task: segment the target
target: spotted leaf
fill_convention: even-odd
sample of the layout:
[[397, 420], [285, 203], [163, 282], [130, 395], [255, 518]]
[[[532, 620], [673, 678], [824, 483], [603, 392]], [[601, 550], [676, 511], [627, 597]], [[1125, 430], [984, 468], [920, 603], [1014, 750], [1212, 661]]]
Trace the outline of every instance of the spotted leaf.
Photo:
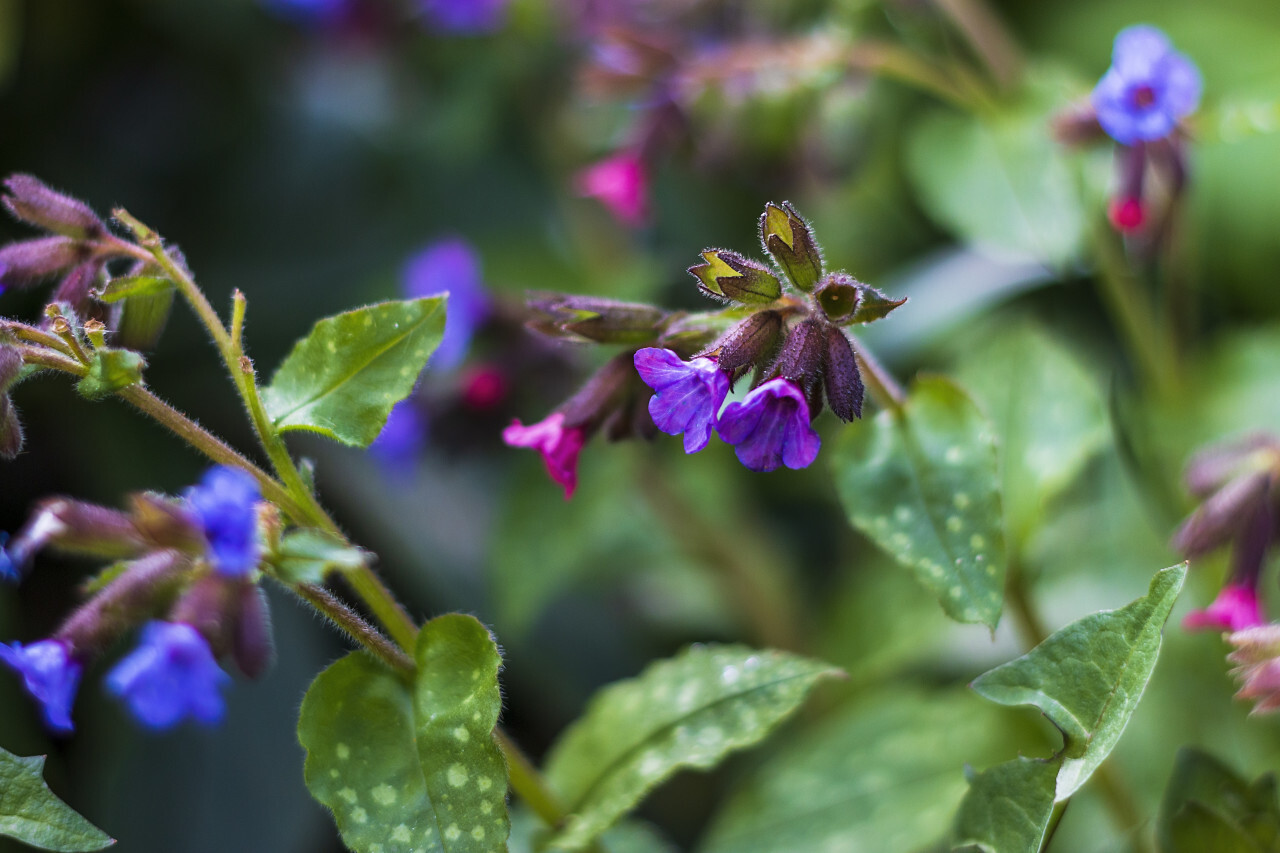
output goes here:
[[411, 685], [365, 652], [351, 653], [322, 672], [309, 689], [300, 710], [299, 739], [307, 751], [304, 779], [313, 796], [332, 811], [344, 844], [357, 853], [491, 853], [505, 850], [510, 826], [505, 804], [507, 781], [505, 761], [492, 736], [501, 703], [497, 677], [501, 658], [487, 629], [471, 616], [451, 613], [428, 622], [420, 632], [416, 651], [417, 677]]
[[445, 296], [374, 304], [320, 320], [306, 337], [297, 342], [262, 393], [265, 408], [279, 430], [311, 430], [351, 446], [368, 447], [378, 436], [392, 407], [410, 394], [423, 368], [442, 339], [445, 322]]
[[647, 792], [682, 768], [711, 768], [733, 751], [756, 744], [799, 707], [809, 690], [822, 678], [838, 675], [840, 671], [823, 663], [775, 651], [758, 652], [739, 646], [694, 646], [677, 657], [653, 664], [638, 677], [605, 687], [553, 748], [546, 767], [548, 779], [563, 797], [571, 813], [563, 831], [551, 840], [552, 849], [581, 850], [635, 806]]
[[944, 377], [930, 376], [917, 381], [900, 410], [885, 410], [864, 428], [847, 430], [832, 457], [838, 493], [852, 524], [905, 566], [937, 597], [946, 613], [956, 621], [996, 625], [1002, 610], [1005, 555], [995, 441], [990, 423], [961, 389]]

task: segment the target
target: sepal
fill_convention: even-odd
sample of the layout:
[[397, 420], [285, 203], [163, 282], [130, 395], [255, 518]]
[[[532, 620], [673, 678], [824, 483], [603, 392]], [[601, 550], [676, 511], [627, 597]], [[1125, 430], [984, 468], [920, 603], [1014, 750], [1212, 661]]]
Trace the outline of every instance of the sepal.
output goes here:
[[782, 294], [781, 283], [762, 263], [744, 257], [734, 252], [721, 249], [708, 249], [701, 253], [705, 263], [692, 266], [687, 271], [699, 280], [699, 290], [714, 298], [749, 304], [769, 304], [780, 298]]
[[891, 299], [878, 289], [864, 284], [858, 284], [859, 296], [857, 307], [851, 316], [846, 319], [842, 325], [870, 323], [885, 317], [908, 301], [907, 296], [897, 300]]
[[760, 219], [759, 227], [762, 246], [773, 258], [795, 287], [805, 292], [812, 291], [823, 274], [823, 258], [809, 226], [788, 201], [779, 205], [768, 203]]

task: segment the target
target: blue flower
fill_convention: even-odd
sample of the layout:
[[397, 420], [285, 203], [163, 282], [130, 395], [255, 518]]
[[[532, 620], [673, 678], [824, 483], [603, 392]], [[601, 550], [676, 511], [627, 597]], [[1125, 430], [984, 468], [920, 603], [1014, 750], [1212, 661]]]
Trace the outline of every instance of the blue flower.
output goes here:
[[82, 665], [71, 657], [69, 644], [61, 640], [47, 639], [24, 646], [17, 642], [7, 645], [0, 645], [0, 659], [22, 677], [25, 689], [41, 706], [44, 719], [49, 728], [62, 734], [73, 731], [70, 710], [83, 669]]
[[9, 538], [8, 532], [0, 532], [0, 581], [11, 582], [17, 583], [20, 579], [20, 575], [13, 561], [11, 556], [5, 548]]
[[698, 452], [707, 446], [721, 406], [728, 392], [728, 381], [715, 360], [708, 358], [696, 358], [686, 362], [670, 350], [650, 347], [637, 350], [633, 362], [642, 380], [656, 391], [649, 401], [649, 412], [658, 428], [669, 435], [684, 433], [684, 446], [686, 453]]
[[226, 708], [219, 689], [231, 679], [219, 668], [207, 641], [189, 624], [154, 621], [144, 627], [138, 648], [118, 664], [106, 678], [106, 687], [112, 693], [124, 699], [135, 718], [151, 729], [169, 729], [189, 715], [205, 725], [220, 721]]
[[490, 299], [483, 286], [479, 256], [467, 242], [459, 238], [446, 238], [432, 244], [409, 260], [403, 275], [405, 294], [415, 298], [439, 294], [447, 291], [449, 295], [443, 339], [431, 358], [430, 365], [437, 370], [448, 370], [460, 364], [466, 356], [472, 337], [490, 311]]
[[735, 446], [736, 455], [747, 468], [756, 471], [771, 471], [782, 465], [792, 469], [805, 468], [815, 460], [820, 448], [820, 437], [811, 429], [809, 407], [802, 392], [792, 381], [779, 377], [764, 383], [752, 391], [743, 401], [730, 403], [721, 414], [717, 430], [723, 441]]
[[378, 436], [369, 449], [388, 477], [402, 481], [409, 481], [412, 477], [417, 459], [426, 443], [428, 424], [426, 417], [412, 399], [405, 399], [396, 404], [391, 410], [387, 420]]
[[510, 0], [421, 0], [420, 5], [429, 27], [438, 32], [466, 35], [484, 34], [500, 28], [504, 21], [506, 8]]
[[208, 558], [218, 572], [231, 577], [243, 576], [255, 568], [260, 558], [257, 525], [257, 504], [262, 498], [255, 478], [243, 470], [220, 465], [209, 470], [199, 484], [188, 491], [186, 497], [203, 530], [208, 546]]
[[1194, 111], [1200, 101], [1202, 82], [1198, 69], [1186, 56], [1173, 50], [1168, 38], [1158, 29], [1144, 24], [1122, 30], [1115, 39], [1112, 65], [1094, 89], [1091, 99], [1099, 122], [1107, 133], [1120, 143], [1127, 145], [1164, 138], [1172, 132], [1180, 119]]

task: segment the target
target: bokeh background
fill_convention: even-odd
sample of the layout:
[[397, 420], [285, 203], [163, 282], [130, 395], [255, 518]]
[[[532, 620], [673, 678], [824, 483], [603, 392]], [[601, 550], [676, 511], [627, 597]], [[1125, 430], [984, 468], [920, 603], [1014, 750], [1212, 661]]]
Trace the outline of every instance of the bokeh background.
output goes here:
[[[1101, 421], [1139, 394], [1094, 290], [1082, 235], [1098, 225], [1111, 169], [1107, 148], [1068, 156], [1048, 137], [1048, 116], [1082, 99], [1107, 66], [1113, 34], [1131, 22], [1157, 23], [1201, 67], [1207, 84], [1174, 275], [1186, 293], [1186, 392], [1178, 405], [1129, 423], [1132, 455], [1104, 428], [1082, 476], [1056, 501], [1028, 548], [1053, 626], [1140, 595], [1154, 570], [1177, 560], [1165, 544], [1186, 500], [1171, 484], [1192, 445], [1273, 420], [1280, 405], [1279, 246], [1280, 196], [1280, 6], [1268, 1], [1025, 0], [993, 4], [1031, 60], [1032, 93], [1017, 115], [1033, 153], [1020, 167], [1052, 184], [1061, 161], [1071, 187], [1032, 189], [1041, 208], [1001, 230], [1006, 207], [988, 182], [951, 188], [957, 144], [931, 143], [926, 125], [951, 108], [907, 85], [854, 72], [828, 57], [867, 38], [904, 44], [924, 55], [968, 57], [965, 43], [929, 1], [513, 0], [483, 32], [456, 32], [427, 3], [353, 0], [332, 14], [300, 0], [0, 0], [0, 170], [30, 172], [105, 211], [121, 204], [182, 247], [197, 278], [220, 309], [237, 286], [249, 296], [248, 348], [265, 375], [319, 316], [402, 294], [406, 261], [439, 238], [462, 237], [479, 253], [484, 285], [505, 308], [473, 339], [470, 363], [505, 370], [507, 393], [479, 410], [459, 402], [468, 367], [424, 376], [425, 446], [408, 467], [387, 468], [373, 455], [302, 438], [293, 450], [316, 460], [320, 493], [420, 618], [461, 608], [492, 624], [506, 652], [505, 721], [537, 756], [595, 689], [697, 640], [779, 643], [823, 656], [851, 672], [850, 685], [822, 696], [791, 738], [805, 738], [815, 718], [844, 732], [851, 751], [885, 736], [866, 719], [840, 730], [839, 715], [892, 707], [879, 726], [912, 726], [911, 713], [935, 714], [937, 744], [977, 763], [995, 747], [946, 735], [955, 713], [973, 713], [961, 685], [1019, 650], [1012, 635], [949, 625], [927, 594], [847, 525], [822, 457], [810, 471], [751, 474], [722, 443], [686, 459], [675, 439], [607, 446], [597, 439], [582, 453], [580, 491], [566, 503], [533, 454], [501, 445], [502, 425], [542, 418], [605, 353], [527, 339], [515, 320], [524, 289], [566, 290], [694, 309], [703, 307], [685, 270], [708, 245], [756, 254], [755, 220], [766, 201], [790, 199], [812, 220], [830, 263], [911, 302], [866, 338], [902, 378], [924, 368], [984, 377], [989, 338], [1028, 322], [1070, 354], [1084, 379], [1080, 398]], [[48, 740], [13, 679], [0, 673], [0, 731], [10, 752], [48, 755], [51, 787], [131, 851], [340, 851], [329, 816], [306, 795], [294, 725], [306, 683], [345, 646], [322, 622], [272, 590], [279, 663], [261, 683], [236, 683], [224, 726], [147, 736], [100, 692], [100, 670], [87, 674], [72, 739]], [[54, 493], [115, 505], [132, 490], [180, 491], [200, 476], [203, 460], [119, 404], [85, 402], [57, 378], [16, 389], [28, 441], [21, 457], [0, 467], [0, 530], [17, 530], [34, 500]], [[1170, 632], [1169, 651], [1118, 758], [1152, 809], [1179, 742], [1205, 742], [1253, 774], [1280, 761], [1274, 722], [1243, 722], [1215, 638]], [[153, 390], [246, 450], [252, 438], [208, 340], [179, 305], [146, 373]], [[689, 64], [713, 49], [744, 44], [746, 71], [717, 83], [707, 61], [691, 78], [649, 78], [630, 88], [598, 79], [610, 63], [605, 24], [633, 26]], [[766, 749], [710, 775], [683, 774], [652, 797], [641, 812], [682, 849], [692, 849], [719, 802], [769, 759]], [[33, 640], [55, 627], [91, 566], [45, 557], [20, 589], [0, 589], [0, 637]], [[627, 224], [579, 191], [579, 171], [637, 141], [643, 127], [652, 206], [643, 224]], [[1063, 850], [1126, 849], [1085, 793], [1059, 835]], [[771, 590], [772, 618], [744, 618], [740, 572]], [[0, 294], [4, 315], [34, 317], [45, 290]], [[1213, 595], [1210, 580], [1192, 583], [1178, 612]], [[818, 423], [827, 443], [843, 428], [828, 416]], [[24, 226], [2, 222], [0, 239], [26, 237]], [[1042, 740], [1032, 713], [1009, 716]]]

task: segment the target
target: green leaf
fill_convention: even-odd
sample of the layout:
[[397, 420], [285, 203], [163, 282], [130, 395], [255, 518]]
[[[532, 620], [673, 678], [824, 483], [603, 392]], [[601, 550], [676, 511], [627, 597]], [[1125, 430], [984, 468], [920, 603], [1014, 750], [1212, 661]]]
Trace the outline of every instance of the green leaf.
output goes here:
[[956, 851], [977, 849], [988, 853], [1037, 853], [1041, 848], [1055, 802], [1055, 782], [1060, 764], [1055, 760], [1019, 758], [982, 772], [974, 778], [957, 814], [954, 834]]
[[1265, 774], [1251, 784], [1214, 757], [1198, 749], [1183, 747], [1179, 751], [1171, 778], [1162, 800], [1156, 823], [1156, 836], [1161, 853], [1192, 853], [1196, 851], [1213, 851], [1251, 853], [1276, 850], [1280, 843], [1280, 806], [1277, 802], [1276, 777], [1274, 773]]
[[1031, 96], [995, 114], [974, 115], [938, 110], [924, 115], [908, 136], [906, 150], [907, 172], [923, 208], [936, 222], [967, 242], [988, 246], [1007, 252], [1017, 249], [1051, 265], [1063, 266], [1079, 253], [1086, 233], [1087, 217], [1079, 168], [1049, 132], [1049, 116], [1069, 98], [1058, 81], [1040, 81], [1030, 88]]
[[344, 843], [357, 853], [492, 853], [504, 850], [509, 830], [505, 801], [507, 782], [504, 758], [492, 736], [501, 703], [497, 675], [501, 658], [487, 629], [471, 616], [451, 613], [428, 622], [420, 632], [416, 649], [417, 679], [411, 686], [367, 653], [355, 651], [324, 670], [311, 685], [303, 701], [297, 733], [307, 753], [304, 774], [311, 795], [332, 810]]
[[81, 395], [91, 400], [103, 399], [128, 386], [142, 382], [142, 371], [145, 366], [145, 360], [140, 353], [126, 349], [102, 348], [94, 351], [89, 367], [89, 373], [77, 382], [76, 389]]
[[113, 845], [115, 841], [74, 811], [48, 788], [43, 779], [44, 756], [19, 757], [0, 748], [0, 833], [37, 848], [54, 851], [97, 851]]
[[946, 378], [934, 376], [918, 379], [901, 410], [881, 412], [872, 423], [845, 432], [831, 457], [837, 490], [852, 524], [905, 566], [938, 598], [945, 612], [956, 621], [996, 625], [1002, 608], [1005, 558], [995, 445], [990, 424], [964, 392]]
[[553, 848], [574, 850], [583, 848], [633, 808], [650, 790], [682, 768], [712, 768], [731, 752], [756, 744], [799, 707], [809, 690], [821, 679], [841, 674], [829, 665], [776, 651], [756, 651], [740, 646], [694, 646], [677, 657], [655, 663], [638, 677], [601, 689], [587, 709], [554, 746], [545, 766], [548, 780], [562, 794], [571, 814], [563, 831], [553, 839]]
[[1088, 461], [1106, 445], [1109, 435], [1106, 411], [1097, 389], [1099, 385], [1064, 348], [1032, 325], [1018, 325], [989, 339], [986, 344], [967, 354], [958, 367], [958, 377], [994, 422], [1000, 446], [1003, 502], [1010, 541], [1024, 541], [1043, 516], [1047, 503], [1070, 485]]
[[[624, 819], [601, 835], [598, 843], [602, 848], [601, 853], [677, 853], [677, 848], [663, 837], [650, 825], [638, 820]], [[545, 823], [526, 807], [514, 806], [511, 810], [511, 832], [507, 853], [538, 853], [550, 832]]]
[[113, 303], [129, 297], [159, 294], [165, 293], [173, 290], [175, 286], [171, 279], [161, 276], [137, 275], [139, 276], [122, 276], [111, 279], [96, 295], [99, 300], [109, 303]]
[[330, 573], [354, 570], [364, 564], [366, 557], [360, 549], [349, 546], [341, 539], [323, 531], [314, 529], [298, 529], [285, 535], [271, 561], [281, 579], [289, 583], [323, 584]]
[[986, 673], [972, 683], [973, 690], [992, 701], [1007, 705], [1035, 705], [1064, 734], [1065, 742], [1055, 798], [1059, 802], [1071, 796], [1103, 762], [1120, 739], [1152, 675], [1161, 645], [1162, 630], [1185, 579], [1186, 564], [1158, 571], [1151, 583], [1148, 595], [1120, 609], [1091, 614], [1059, 630], [1027, 654]]
[[376, 439], [392, 407], [410, 394], [423, 368], [442, 339], [445, 322], [445, 296], [375, 304], [321, 320], [290, 352], [262, 393], [266, 411], [280, 430], [311, 430], [351, 446], [366, 447]]
[[1017, 745], [1035, 749], [1040, 740], [1032, 740], [1007, 710], [984, 702], [963, 689], [940, 691], [903, 691], [860, 696], [857, 704], [842, 708], [814, 728], [777, 745], [774, 756], [737, 787], [716, 817], [698, 850], [702, 853], [810, 853], [827, 850], [900, 852], [924, 850], [947, 836], [955, 810], [967, 789], [963, 768], [967, 761], [993, 761]]

